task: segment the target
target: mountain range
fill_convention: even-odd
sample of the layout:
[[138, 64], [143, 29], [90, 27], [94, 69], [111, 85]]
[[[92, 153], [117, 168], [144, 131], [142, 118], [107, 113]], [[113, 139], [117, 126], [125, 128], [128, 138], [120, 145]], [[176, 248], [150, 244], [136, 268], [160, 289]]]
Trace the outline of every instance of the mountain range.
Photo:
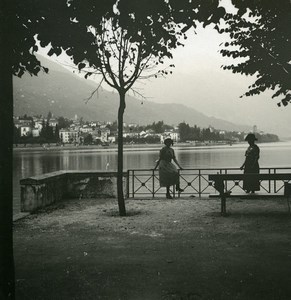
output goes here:
[[[113, 121], [117, 119], [119, 100], [118, 94], [104, 89], [100, 89], [88, 100], [90, 96], [96, 89], [98, 84], [91, 80], [87, 80], [58, 63], [41, 56], [39, 58], [45, 66], [49, 68], [49, 74], [42, 73], [33, 77], [27, 74], [21, 78], [15, 77], [13, 81], [14, 87], [14, 116], [26, 115], [47, 115], [50, 110], [55, 116], [63, 116], [68, 118], [72, 118], [76, 115], [86, 120]], [[192, 108], [182, 104], [172, 103], [156, 103], [148, 100], [144, 101], [138, 99], [132, 96], [127, 96], [126, 101], [126, 110], [124, 116], [124, 121], [128, 123], [136, 123], [142, 125], [151, 124], [152, 122], [163, 121], [167, 124], [172, 125], [176, 125], [184, 121], [191, 126], [197, 125], [204, 128], [210, 125], [217, 129], [233, 131], [251, 131], [251, 126], [237, 124], [217, 118], [208, 116]]]

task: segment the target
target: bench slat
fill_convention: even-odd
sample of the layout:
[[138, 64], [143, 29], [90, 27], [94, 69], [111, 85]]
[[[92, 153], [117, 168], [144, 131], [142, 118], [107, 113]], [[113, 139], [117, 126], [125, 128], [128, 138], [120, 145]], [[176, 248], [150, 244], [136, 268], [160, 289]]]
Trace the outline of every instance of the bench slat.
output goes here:
[[291, 173], [268, 174], [253, 174], [249, 173], [245, 174], [240, 173], [238, 174], [210, 174], [209, 176], [209, 180], [213, 181], [220, 180], [242, 180], [247, 177], [251, 178], [254, 177], [255, 177], [260, 180], [291, 180]]

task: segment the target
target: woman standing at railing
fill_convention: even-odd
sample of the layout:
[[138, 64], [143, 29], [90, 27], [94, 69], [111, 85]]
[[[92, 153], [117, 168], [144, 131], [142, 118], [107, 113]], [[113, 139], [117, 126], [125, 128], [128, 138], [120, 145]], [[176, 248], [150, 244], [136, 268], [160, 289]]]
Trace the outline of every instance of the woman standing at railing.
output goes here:
[[[246, 136], [245, 141], [249, 142], [249, 146], [247, 149], [245, 153], [245, 160], [243, 164], [240, 169], [243, 170], [244, 168], [244, 173], [247, 174], [259, 174], [259, 165], [258, 161], [260, 156], [260, 151], [259, 147], [254, 143], [257, 139], [254, 134], [251, 133]], [[243, 188], [247, 193], [251, 192], [253, 193], [260, 190], [260, 183], [258, 179], [254, 178], [245, 178], [243, 182]]]
[[165, 146], [160, 150], [160, 155], [159, 159], [156, 164], [154, 171], [159, 165], [159, 176], [160, 186], [162, 187], [166, 187], [166, 198], [168, 199], [172, 199], [172, 197], [170, 193], [170, 187], [174, 185], [176, 185], [176, 191], [181, 192], [185, 191], [184, 190], [180, 188], [179, 175], [178, 171], [176, 167], [172, 162], [172, 159], [178, 167], [182, 170], [182, 168], [179, 164], [175, 156], [174, 150], [170, 147], [173, 145], [173, 140], [170, 138], [166, 138], [164, 141]]

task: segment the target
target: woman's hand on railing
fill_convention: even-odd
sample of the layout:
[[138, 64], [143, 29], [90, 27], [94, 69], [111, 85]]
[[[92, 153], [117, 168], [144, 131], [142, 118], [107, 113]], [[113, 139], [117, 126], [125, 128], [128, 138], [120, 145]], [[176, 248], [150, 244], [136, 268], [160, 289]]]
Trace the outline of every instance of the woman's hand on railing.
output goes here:
[[155, 161], [156, 163], [155, 167], [154, 167], [153, 171], [157, 169], [159, 165], [160, 159], [159, 159]]

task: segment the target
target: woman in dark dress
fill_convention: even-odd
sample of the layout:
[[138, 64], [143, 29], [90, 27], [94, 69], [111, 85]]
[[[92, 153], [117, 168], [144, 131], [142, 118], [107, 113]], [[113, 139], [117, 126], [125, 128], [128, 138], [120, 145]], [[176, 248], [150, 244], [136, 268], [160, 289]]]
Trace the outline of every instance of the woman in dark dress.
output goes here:
[[156, 170], [159, 165], [159, 176], [160, 186], [162, 187], [166, 187], [166, 198], [168, 199], [172, 199], [172, 196], [170, 194], [170, 186], [175, 185], [176, 185], [176, 191], [181, 192], [184, 190], [180, 188], [179, 178], [179, 174], [177, 169], [176, 166], [172, 163], [172, 159], [174, 162], [181, 170], [182, 168], [179, 164], [175, 156], [174, 150], [170, 147], [173, 145], [173, 141], [170, 137], [164, 140], [164, 142], [165, 146], [160, 150], [160, 155], [159, 159], [156, 164], [155, 168]]
[[[243, 164], [240, 169], [243, 170], [244, 168], [244, 173], [259, 174], [259, 165], [258, 161], [260, 156], [260, 151], [259, 147], [254, 143], [257, 139], [254, 134], [251, 133], [246, 136], [245, 140], [249, 143], [249, 147], [247, 149], [245, 153], [245, 160]], [[258, 179], [254, 178], [245, 178], [243, 182], [243, 188], [247, 193], [251, 192], [253, 193], [260, 190], [260, 183]]]

